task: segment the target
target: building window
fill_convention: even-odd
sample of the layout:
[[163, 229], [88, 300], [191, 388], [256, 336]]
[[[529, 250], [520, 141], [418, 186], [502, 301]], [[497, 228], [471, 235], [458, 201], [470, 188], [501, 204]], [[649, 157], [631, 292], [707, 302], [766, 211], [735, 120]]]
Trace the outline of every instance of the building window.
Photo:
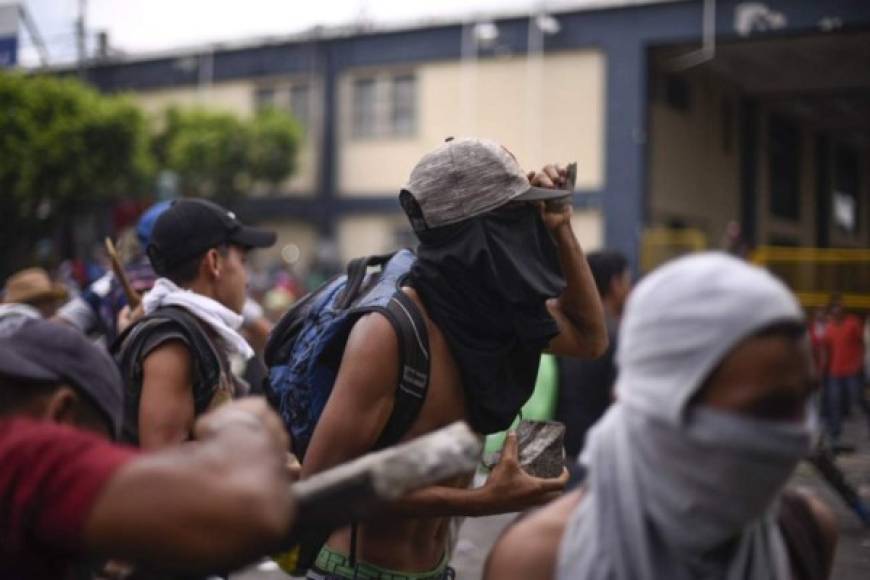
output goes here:
[[850, 233], [855, 233], [858, 228], [858, 216], [860, 215], [859, 196], [860, 185], [859, 156], [853, 149], [845, 146], [840, 146], [835, 149], [834, 172], [833, 215], [835, 224], [844, 231]]
[[352, 104], [353, 118], [352, 125], [354, 138], [370, 138], [376, 136], [377, 122], [377, 113], [376, 80], [372, 78], [354, 79], [353, 88], [353, 100]]
[[413, 135], [415, 131], [416, 111], [416, 81], [413, 75], [405, 75], [392, 78], [392, 111], [391, 116], [392, 134], [406, 136]]
[[775, 217], [797, 221], [800, 217], [800, 132], [797, 127], [781, 117], [771, 116], [769, 121], [768, 134], [768, 150], [770, 194], [770, 211]]
[[289, 95], [290, 109], [293, 115], [303, 128], [307, 131], [310, 126], [311, 114], [310, 108], [311, 104], [310, 95], [310, 89], [309, 85], [303, 84], [300, 84], [291, 86]]
[[276, 106], [276, 91], [274, 87], [261, 87], [256, 89], [255, 94], [255, 108], [257, 111]]
[[267, 108], [276, 108], [291, 113], [305, 131], [308, 131], [312, 121], [312, 84], [307, 82], [295, 82], [289, 83], [285, 82], [257, 87], [254, 94], [255, 110], [260, 111]]
[[403, 137], [415, 135], [416, 129], [417, 105], [416, 77], [411, 74], [399, 74], [357, 78], [352, 82], [351, 113], [352, 136], [356, 139]]

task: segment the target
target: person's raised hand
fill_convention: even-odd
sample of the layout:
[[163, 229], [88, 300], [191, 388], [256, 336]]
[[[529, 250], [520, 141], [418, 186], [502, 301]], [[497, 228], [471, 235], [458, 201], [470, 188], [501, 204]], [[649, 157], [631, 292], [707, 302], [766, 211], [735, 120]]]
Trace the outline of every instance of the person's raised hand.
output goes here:
[[561, 228], [570, 225], [573, 212], [570, 200], [560, 201], [562, 200], [555, 200], [548, 202], [541, 201], [535, 203], [538, 207], [543, 221], [545, 225], [550, 231], [554, 233]]
[[118, 334], [122, 333], [132, 324], [144, 315], [144, 309], [141, 302], [135, 309], [131, 309], [129, 305], [125, 305], [119, 312], [117, 317], [117, 321]]
[[[551, 232], [555, 232], [559, 229], [570, 224], [572, 209], [570, 201], [570, 194], [566, 193], [566, 200], [554, 200], [537, 202], [544, 223]], [[562, 189], [568, 187], [567, 180], [568, 174], [567, 169], [554, 164], [548, 164], [538, 172], [529, 172], [527, 176], [531, 185], [537, 187], [549, 189]]]
[[529, 172], [527, 176], [531, 185], [537, 187], [551, 189], [567, 188], [567, 179], [568, 173], [566, 168], [553, 164], [548, 164], [537, 172]]
[[520, 511], [549, 502], [562, 494], [569, 476], [566, 468], [559, 477], [546, 479], [531, 476], [520, 467], [518, 444], [516, 433], [512, 431], [507, 434], [499, 463], [493, 469], [481, 491], [486, 494], [489, 513], [503, 513]]

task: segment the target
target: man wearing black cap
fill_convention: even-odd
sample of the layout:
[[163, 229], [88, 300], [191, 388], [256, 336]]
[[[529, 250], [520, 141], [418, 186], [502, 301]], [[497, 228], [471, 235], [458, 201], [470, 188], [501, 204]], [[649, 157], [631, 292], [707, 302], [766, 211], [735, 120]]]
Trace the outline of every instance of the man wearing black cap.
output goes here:
[[248, 249], [272, 246], [276, 234], [244, 226], [233, 213], [211, 202], [200, 199], [183, 199], [175, 202], [156, 220], [147, 252], [155, 271], [160, 277], [143, 300], [145, 316], [125, 331], [120, 340], [119, 359], [128, 389], [124, 423], [124, 439], [147, 449], [161, 448], [190, 439], [195, 417], [215, 405], [245, 393], [247, 388], [230, 370], [228, 355], [239, 355], [247, 361], [254, 356], [254, 351], [239, 332], [242, 321], [241, 311], [245, 302], [247, 279], [245, 260]]
[[262, 399], [252, 398], [225, 406], [201, 418], [195, 426], [197, 443], [144, 456], [133, 449], [113, 444], [106, 439], [119, 431], [122, 413], [122, 387], [118, 370], [109, 356], [71, 327], [42, 320], [30, 320], [0, 342], [0, 579], [13, 580], [36, 578], [66, 579], [82, 557], [117, 557], [186, 572], [202, 572], [237, 566], [278, 548], [290, 527], [294, 510], [285, 463], [288, 440], [281, 423]]
[[[416, 436], [457, 420], [466, 420], [478, 433], [487, 434], [507, 429], [533, 391], [542, 350], [561, 355], [595, 357], [604, 351], [608, 342], [601, 306], [591, 273], [571, 227], [570, 180], [566, 171], [550, 165], [539, 173], [524, 174], [514, 156], [500, 144], [480, 139], [455, 139], [421, 158], [399, 198], [420, 241], [415, 262], [401, 289], [421, 312], [428, 338], [429, 384], [420, 412], [405, 437]], [[487, 515], [522, 510], [561, 493], [568, 476], [543, 480], [524, 473], [516, 459], [516, 435], [510, 434], [501, 460], [482, 488], [469, 490], [465, 479], [412, 493], [381, 518], [360, 526], [356, 535], [349, 528], [334, 533], [320, 552], [309, 579], [338, 578], [440, 579], [450, 577], [448, 539], [449, 517]], [[398, 376], [399, 346], [388, 318], [376, 312], [361, 317], [350, 332], [332, 392], [317, 425], [303, 463], [303, 478], [373, 450], [393, 410]]]

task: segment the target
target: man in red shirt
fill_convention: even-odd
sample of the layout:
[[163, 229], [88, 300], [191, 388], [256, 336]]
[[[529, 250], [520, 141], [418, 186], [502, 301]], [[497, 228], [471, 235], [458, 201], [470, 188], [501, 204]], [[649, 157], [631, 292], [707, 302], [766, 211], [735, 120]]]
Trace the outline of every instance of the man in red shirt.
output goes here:
[[829, 359], [825, 337], [828, 320], [827, 309], [820, 307], [810, 313], [807, 328], [811, 343], [811, 347], [816, 371], [822, 386], [823, 386], [827, 376], [827, 371]]
[[852, 401], [857, 402], [867, 418], [870, 430], [870, 408], [863, 392], [863, 378], [862, 374], [864, 349], [862, 324], [856, 315], [847, 315], [844, 311], [839, 296], [834, 296], [831, 301], [830, 313], [831, 317], [826, 329], [825, 340], [829, 357], [828, 366], [827, 399], [828, 429], [834, 445], [841, 435], [844, 406], [849, 407]]
[[228, 404], [198, 420], [194, 429], [195, 443], [146, 455], [106, 440], [119, 433], [122, 410], [122, 384], [113, 360], [70, 327], [34, 319], [0, 341], [0, 578], [11, 580], [38, 578], [65, 579], [84, 557], [112, 557], [177, 571], [206, 573], [218, 569], [231, 569], [280, 548], [293, 521], [294, 507], [285, 466], [288, 439], [280, 420], [260, 398]]

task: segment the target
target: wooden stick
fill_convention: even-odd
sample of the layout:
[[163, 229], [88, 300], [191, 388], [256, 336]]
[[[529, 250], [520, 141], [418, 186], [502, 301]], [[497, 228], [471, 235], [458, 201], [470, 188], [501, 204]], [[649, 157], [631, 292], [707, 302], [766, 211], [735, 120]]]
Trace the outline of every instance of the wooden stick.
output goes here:
[[112, 269], [116, 277], [122, 286], [131, 310], [135, 309], [141, 302], [141, 295], [133, 289], [126, 275], [114, 244], [110, 237], [106, 237], [105, 242], [106, 249], [112, 264]]

